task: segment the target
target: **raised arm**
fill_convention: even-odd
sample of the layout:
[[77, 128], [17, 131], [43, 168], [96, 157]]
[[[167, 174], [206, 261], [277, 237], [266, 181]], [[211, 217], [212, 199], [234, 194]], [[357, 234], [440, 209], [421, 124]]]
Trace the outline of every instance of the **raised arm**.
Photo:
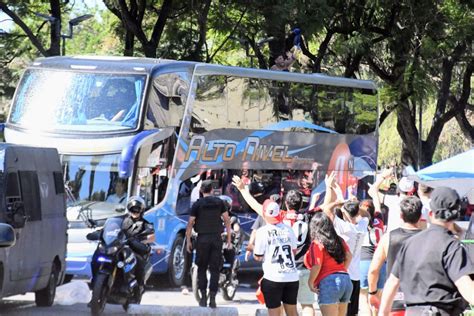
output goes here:
[[326, 190], [324, 199], [321, 208], [326, 215], [332, 220], [333, 220], [335, 215], [333, 211], [334, 205], [335, 195], [333, 191], [333, 183], [335, 180], [335, 172], [331, 170], [331, 173], [325, 177], [325, 182]]
[[379, 192], [380, 185], [382, 184], [384, 180], [392, 176], [393, 171], [389, 168], [383, 170], [380, 176], [377, 177], [375, 182], [370, 187], [368, 191], [368, 194], [372, 197], [374, 205], [375, 211], [375, 213], [381, 213], [381, 195]]
[[263, 207], [250, 193], [241, 179], [241, 178], [236, 175], [234, 175], [232, 179], [232, 183], [239, 191], [242, 195], [247, 204], [255, 211], [258, 215], [263, 216]]

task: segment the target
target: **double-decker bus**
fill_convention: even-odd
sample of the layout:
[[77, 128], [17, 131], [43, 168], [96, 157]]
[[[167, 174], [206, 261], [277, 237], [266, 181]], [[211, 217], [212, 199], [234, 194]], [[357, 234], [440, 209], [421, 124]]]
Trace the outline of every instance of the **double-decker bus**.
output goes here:
[[5, 140], [11, 143], [57, 148], [61, 158], [68, 201], [69, 237], [67, 259], [68, 275], [90, 276], [90, 260], [96, 245], [86, 240], [92, 222], [102, 225], [108, 217], [124, 216], [127, 197], [140, 194], [147, 203], [146, 219], [154, 223], [156, 233], [152, 261], [155, 273], [168, 273], [172, 285], [181, 285], [185, 280], [189, 259], [184, 250], [184, 232], [190, 207], [199, 196], [199, 185], [204, 178], [213, 180], [215, 194], [224, 194], [233, 197], [233, 210], [240, 218], [243, 229], [248, 232], [255, 216], [231, 185], [231, 177], [235, 174], [241, 175], [249, 186], [260, 188], [258, 195], [261, 200], [276, 193], [281, 198], [288, 189], [297, 189], [302, 193], [305, 207], [309, 207], [311, 198], [324, 191], [324, 176], [330, 169], [338, 172], [337, 179], [344, 194], [366, 195], [367, 181], [375, 172], [377, 153], [377, 96], [375, 84], [371, 81], [332, 77], [319, 74], [305, 74], [146, 58], [80, 56], [42, 58], [36, 60], [27, 68], [18, 85], [5, 126]]

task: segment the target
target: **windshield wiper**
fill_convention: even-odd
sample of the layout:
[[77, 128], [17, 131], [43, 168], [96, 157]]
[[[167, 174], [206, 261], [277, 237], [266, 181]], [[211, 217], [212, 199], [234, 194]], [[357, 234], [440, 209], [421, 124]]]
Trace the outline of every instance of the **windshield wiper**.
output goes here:
[[81, 206], [79, 212], [78, 210], [78, 215], [76, 219], [80, 219], [90, 228], [94, 228], [97, 226], [97, 222], [93, 219], [92, 214], [92, 210], [90, 207], [95, 204], [99, 202], [97, 201], [93, 201], [91, 202], [85, 203]]

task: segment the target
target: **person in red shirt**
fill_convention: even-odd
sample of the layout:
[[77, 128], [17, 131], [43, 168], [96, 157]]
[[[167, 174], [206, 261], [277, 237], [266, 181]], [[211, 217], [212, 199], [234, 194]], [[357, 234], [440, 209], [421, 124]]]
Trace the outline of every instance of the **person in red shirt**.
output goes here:
[[328, 216], [323, 213], [319, 212], [314, 214], [310, 225], [311, 237], [313, 241], [304, 259], [305, 265], [310, 271], [308, 285], [312, 292], [318, 292], [318, 302], [323, 316], [335, 316], [333, 315], [346, 316], [348, 304], [352, 293], [353, 286], [347, 270], [352, 257], [348, 246], [342, 238], [337, 235], [332, 222]]

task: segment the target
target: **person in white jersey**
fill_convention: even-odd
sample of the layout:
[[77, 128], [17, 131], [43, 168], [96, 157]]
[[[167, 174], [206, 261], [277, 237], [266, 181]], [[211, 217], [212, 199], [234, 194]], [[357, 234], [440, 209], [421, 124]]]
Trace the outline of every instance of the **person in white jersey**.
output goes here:
[[297, 249], [297, 242], [296, 237], [292, 229], [287, 225], [282, 223], [283, 215], [278, 204], [270, 199], [266, 200], [263, 205], [257, 202], [250, 194], [241, 180], [238, 176], [234, 176], [233, 183], [241, 193], [248, 205], [265, 219], [266, 225], [258, 229], [256, 235], [254, 251], [254, 258], [258, 261], [263, 261], [262, 267], [264, 274], [261, 283], [261, 288], [265, 301], [269, 316], [278, 316], [282, 313], [280, 309], [282, 302], [286, 315], [293, 316], [297, 316], [297, 297], [299, 285], [299, 276], [296, 267], [294, 254]]

